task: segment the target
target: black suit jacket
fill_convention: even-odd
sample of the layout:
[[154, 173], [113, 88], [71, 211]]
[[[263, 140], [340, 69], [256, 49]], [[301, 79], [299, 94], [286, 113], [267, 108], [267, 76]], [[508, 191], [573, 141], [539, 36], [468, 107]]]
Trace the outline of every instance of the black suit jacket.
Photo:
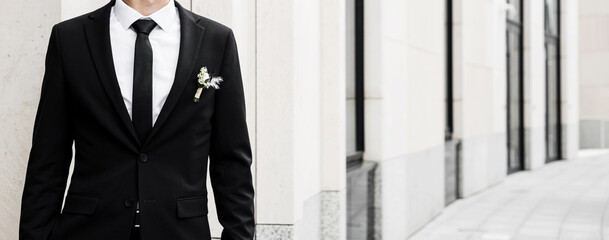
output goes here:
[[[141, 214], [141, 237], [146, 240], [210, 239], [207, 211], [206, 177], [208, 164], [220, 222], [223, 226], [222, 239], [253, 239], [255, 224], [253, 202], [254, 193], [250, 168], [251, 162], [251, 151], [245, 118], [244, 94], [236, 44], [232, 31], [225, 26], [190, 12], [177, 4], [181, 26], [181, 39], [178, 65], [175, 80], [150, 136], [143, 142], [139, 141], [122, 99], [113, 64], [109, 33], [109, 15], [113, 2], [91, 13], [58, 24], [53, 27], [47, 54], [41, 97], [34, 125], [33, 142], [28, 163], [20, 219], [20, 240], [58, 239], [63, 240], [120, 240], [129, 238], [135, 215], [135, 201], [139, 199]], [[202, 66], [208, 67], [209, 71], [224, 78], [219, 89], [204, 89], [199, 103], [194, 103], [197, 75]], [[73, 174], [63, 209], [61, 209], [71, 160], [73, 142], [75, 146], [75, 161]]]

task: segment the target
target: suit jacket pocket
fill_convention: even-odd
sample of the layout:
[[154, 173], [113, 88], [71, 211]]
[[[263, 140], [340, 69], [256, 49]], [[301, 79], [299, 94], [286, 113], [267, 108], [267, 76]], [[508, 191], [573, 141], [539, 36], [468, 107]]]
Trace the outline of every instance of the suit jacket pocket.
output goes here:
[[65, 204], [62, 213], [68, 213], [79, 214], [90, 215], [94, 213], [99, 201], [99, 197], [89, 195], [85, 195], [70, 193], [66, 197]]
[[207, 204], [207, 200], [206, 196], [197, 196], [195, 197], [191, 197], [179, 198], [176, 200], [177, 208], [177, 214], [179, 218], [187, 218], [207, 215], [208, 211]]

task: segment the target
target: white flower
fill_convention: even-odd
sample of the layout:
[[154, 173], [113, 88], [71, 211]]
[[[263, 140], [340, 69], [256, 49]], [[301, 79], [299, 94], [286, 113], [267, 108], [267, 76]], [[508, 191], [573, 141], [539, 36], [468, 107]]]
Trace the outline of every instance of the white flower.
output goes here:
[[205, 85], [208, 81], [210, 77], [208, 72], [207, 67], [203, 67], [200, 69], [200, 73], [197, 75], [198, 79], [198, 83], [201, 85]]
[[203, 89], [206, 89], [212, 87], [215, 89], [219, 89], [219, 85], [223, 80], [223, 78], [219, 76], [211, 76], [208, 71], [206, 67], [202, 67], [200, 70], [199, 74], [196, 76], [198, 77], [197, 82], [198, 87], [193, 100], [195, 103], [199, 102], [200, 96], [202, 92]]

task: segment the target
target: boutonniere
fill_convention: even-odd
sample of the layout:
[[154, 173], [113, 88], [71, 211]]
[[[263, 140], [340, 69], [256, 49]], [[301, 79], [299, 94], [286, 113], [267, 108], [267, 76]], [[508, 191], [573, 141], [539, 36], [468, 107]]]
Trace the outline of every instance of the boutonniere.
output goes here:
[[197, 84], [198, 87], [193, 100], [195, 103], [199, 102], [200, 96], [202, 92], [203, 89], [207, 89], [211, 87], [216, 88], [214, 89], [219, 89], [219, 85], [223, 80], [223, 78], [219, 76], [212, 76], [212, 75], [208, 73], [207, 67], [202, 67], [198, 75]]

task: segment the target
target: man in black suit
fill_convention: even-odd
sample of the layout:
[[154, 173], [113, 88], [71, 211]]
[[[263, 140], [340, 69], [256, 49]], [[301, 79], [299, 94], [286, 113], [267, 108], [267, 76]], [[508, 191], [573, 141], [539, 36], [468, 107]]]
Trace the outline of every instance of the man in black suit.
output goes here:
[[[209, 155], [209, 167], [219, 220], [223, 226], [222, 239], [253, 239], [255, 223], [253, 202], [254, 194], [251, 171], [251, 151], [245, 118], [244, 93], [235, 39], [231, 29], [187, 10], [172, 0], [115, 0], [93, 12], [55, 25], [51, 33], [40, 101], [34, 125], [33, 141], [28, 164], [22, 200], [19, 239], [100, 240], [142, 239], [149, 240], [210, 239], [207, 211], [206, 171]], [[73, 142], [75, 147], [74, 169], [62, 211], [62, 205], [72, 154]]]

